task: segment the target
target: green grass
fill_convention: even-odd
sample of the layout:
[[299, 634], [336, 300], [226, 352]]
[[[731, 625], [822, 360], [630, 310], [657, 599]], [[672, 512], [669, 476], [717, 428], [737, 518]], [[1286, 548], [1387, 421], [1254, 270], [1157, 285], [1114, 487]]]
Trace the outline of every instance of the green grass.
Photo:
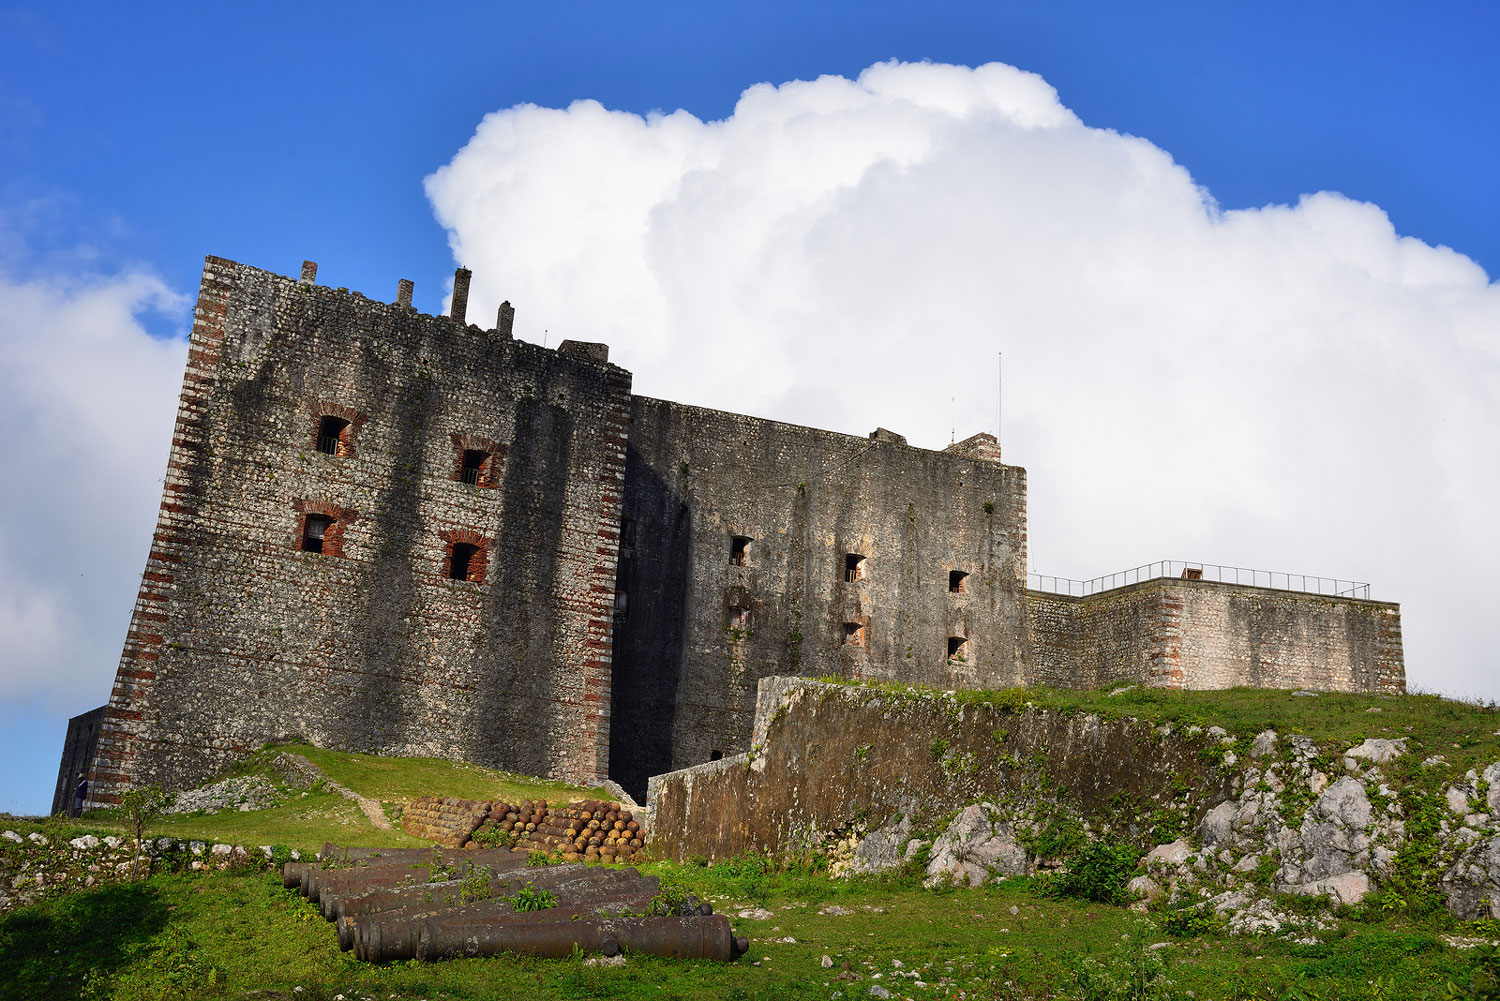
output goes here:
[[[957, 692], [957, 702], [991, 704], [1013, 712], [1024, 702], [1030, 707], [1069, 714], [1092, 713], [1111, 719], [1132, 717], [1159, 725], [1221, 727], [1236, 737], [1249, 738], [1266, 729], [1275, 729], [1283, 739], [1301, 733], [1343, 750], [1367, 738], [1408, 738], [1409, 758], [1418, 761], [1429, 755], [1442, 755], [1456, 774], [1500, 760], [1500, 707], [1457, 701], [1429, 694], [1320, 693], [1313, 697], [1293, 695], [1291, 691], [1244, 688], [1204, 691], [1171, 690], [1138, 686], [1111, 696], [1125, 682], [1092, 690], [1037, 688]], [[910, 691], [937, 694], [931, 690], [887, 682], [849, 682], [827, 676], [818, 680], [900, 693]]]
[[278, 749], [302, 755], [321, 768], [328, 777], [368, 797], [386, 802], [407, 801], [423, 795], [439, 795], [481, 800], [499, 800], [514, 802], [530, 799], [545, 799], [550, 803], [587, 798], [610, 798], [599, 789], [502, 772], [473, 765], [432, 758], [395, 758], [355, 753], [331, 751], [306, 745], [293, 745]]
[[[814, 873], [780, 873], [754, 858], [708, 867], [661, 865], [646, 867], [725, 908], [763, 903], [774, 913], [768, 920], [733, 919], [737, 930], [751, 935], [751, 954], [730, 965], [631, 957], [622, 969], [590, 968], [577, 959], [542, 960], [508, 957], [370, 966], [338, 951], [333, 930], [308, 903], [267, 874], [162, 875], [142, 883], [71, 894], [0, 917], [0, 999], [296, 998], [300, 1000], [441, 998], [842, 999], [869, 997], [870, 985], [883, 984], [897, 996], [1006, 998], [1085, 997], [1078, 978], [1089, 970], [1124, 974], [1160, 957], [1165, 973], [1152, 998], [1276, 998], [1297, 982], [1323, 997], [1417, 999], [1449, 978], [1461, 979], [1468, 959], [1420, 928], [1393, 921], [1380, 925], [1348, 924], [1346, 933], [1314, 946], [1216, 936], [1174, 940], [1161, 931], [1158, 918], [1106, 905], [1040, 898], [1025, 879], [983, 888], [934, 893], [902, 880], [833, 881]], [[840, 916], [818, 913], [830, 900], [852, 913]], [[1375, 995], [1372, 980], [1395, 981], [1389, 994]], [[859, 980], [836, 980], [844, 960]], [[904, 973], [916, 972], [931, 987], [919, 988]], [[819, 965], [824, 954], [836, 962], [830, 970]]]

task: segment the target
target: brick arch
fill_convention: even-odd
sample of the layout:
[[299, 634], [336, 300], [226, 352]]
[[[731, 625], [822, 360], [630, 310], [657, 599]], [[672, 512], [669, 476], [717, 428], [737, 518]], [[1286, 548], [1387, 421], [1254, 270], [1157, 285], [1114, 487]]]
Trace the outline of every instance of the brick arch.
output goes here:
[[453, 548], [458, 544], [474, 545], [475, 551], [471, 559], [468, 581], [474, 583], [482, 583], [486, 580], [490, 551], [493, 544], [492, 540], [471, 529], [442, 530], [438, 534], [445, 544], [443, 561], [440, 572], [440, 579], [446, 581], [451, 579]]
[[357, 456], [357, 441], [360, 430], [368, 419], [367, 415], [353, 408], [328, 401], [312, 401], [307, 405], [311, 412], [311, 438], [316, 448], [323, 418], [331, 416], [340, 418], [349, 422], [345, 433], [341, 438], [339, 456], [351, 458]]
[[331, 519], [331, 523], [325, 533], [322, 555], [336, 557], [344, 557], [344, 532], [348, 524], [359, 519], [358, 509], [345, 508], [324, 500], [300, 498], [294, 498], [292, 507], [297, 514], [295, 531], [290, 544], [292, 549], [300, 551], [309, 515], [321, 515]]
[[474, 434], [466, 434], [454, 433], [451, 437], [454, 448], [454, 457], [452, 461], [452, 479], [461, 480], [464, 452], [471, 450], [484, 451], [488, 457], [481, 468], [477, 486], [483, 488], [494, 488], [498, 486], [500, 474], [507, 451], [506, 447], [489, 438]]

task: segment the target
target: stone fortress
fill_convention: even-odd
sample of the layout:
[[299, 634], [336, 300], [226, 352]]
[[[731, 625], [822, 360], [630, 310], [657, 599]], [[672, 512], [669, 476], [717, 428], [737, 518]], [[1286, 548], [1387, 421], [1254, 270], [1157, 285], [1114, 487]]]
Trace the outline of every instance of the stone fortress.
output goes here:
[[310, 261], [296, 280], [210, 256], [205, 264], [157, 525], [109, 704], [70, 725], [62, 784], [87, 760], [91, 804], [108, 804], [136, 783], [189, 788], [266, 742], [299, 739], [344, 750], [441, 757], [592, 784], [612, 777], [639, 799], [649, 777], [747, 749], [760, 678], [777, 675], [888, 679], [945, 689], [1112, 683], [1197, 688], [1239, 686], [1397, 692], [1405, 687], [1398, 606], [1310, 578], [1218, 581], [1200, 565], [1153, 568], [1118, 586], [1027, 587], [1026, 471], [1003, 463], [995, 437], [983, 433], [933, 452], [882, 429], [863, 438], [641, 397], [603, 344], [567, 341], [550, 350], [512, 337], [513, 309], [502, 304], [492, 330], [466, 323], [469, 272], [456, 272], [450, 317], [418, 314], [405, 280], [392, 304], [317, 285]]

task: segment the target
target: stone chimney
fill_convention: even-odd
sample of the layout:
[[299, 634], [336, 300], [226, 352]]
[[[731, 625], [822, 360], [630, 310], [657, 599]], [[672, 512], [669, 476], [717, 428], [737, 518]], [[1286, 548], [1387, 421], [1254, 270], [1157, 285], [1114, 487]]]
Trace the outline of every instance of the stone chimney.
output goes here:
[[460, 323], [465, 322], [469, 289], [471, 276], [471, 271], [464, 268], [458, 268], [455, 272], [450, 314], [452, 318]]
[[300, 283], [308, 285], [316, 284], [316, 277], [318, 265], [313, 261], [303, 260], [301, 272]]
[[499, 335], [506, 338], [512, 338], [515, 311], [508, 299], [499, 306], [496, 323], [496, 330]]
[[396, 305], [407, 308], [411, 307], [414, 288], [414, 282], [409, 279], [400, 279], [398, 282], [398, 292], [396, 301]]

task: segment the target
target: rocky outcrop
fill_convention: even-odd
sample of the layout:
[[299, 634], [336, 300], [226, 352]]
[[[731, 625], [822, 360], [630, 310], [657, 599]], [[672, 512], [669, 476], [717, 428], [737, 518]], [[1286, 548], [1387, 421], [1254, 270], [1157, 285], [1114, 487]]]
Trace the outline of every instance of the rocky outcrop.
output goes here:
[[992, 803], [980, 803], [968, 807], [959, 813], [932, 845], [925, 883], [929, 887], [941, 884], [966, 884], [976, 888], [991, 879], [1022, 875], [1028, 871], [1027, 852], [1017, 842], [1009, 824], [999, 818], [997, 808]]

